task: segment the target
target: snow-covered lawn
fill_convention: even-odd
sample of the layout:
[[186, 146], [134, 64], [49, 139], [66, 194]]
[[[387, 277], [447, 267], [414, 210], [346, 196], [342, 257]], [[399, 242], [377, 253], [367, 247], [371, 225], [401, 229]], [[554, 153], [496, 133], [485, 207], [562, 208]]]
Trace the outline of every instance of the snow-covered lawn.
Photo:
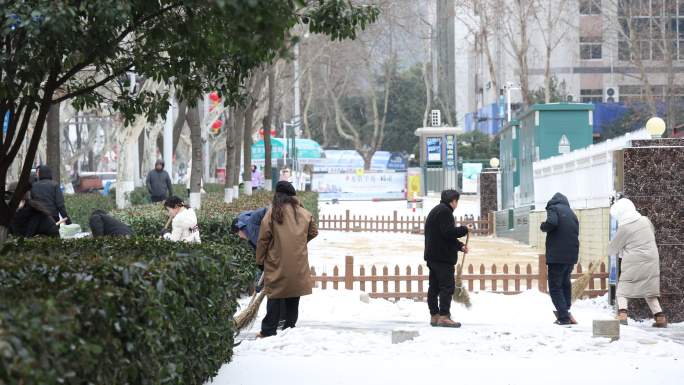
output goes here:
[[[430, 210], [439, 203], [439, 196], [422, 197], [423, 207], [416, 209], [415, 213], [405, 200], [389, 201], [340, 201], [336, 205], [329, 201], [321, 201], [319, 204], [319, 213], [323, 215], [339, 215], [344, 214], [346, 210], [350, 210], [350, 214], [371, 216], [382, 215], [392, 215], [393, 211], [397, 211], [398, 215], [407, 216], [413, 215], [420, 216], [427, 216]], [[470, 215], [479, 216], [480, 211], [479, 198], [473, 195], [462, 195], [455, 213], [458, 218], [464, 215]]]
[[[317, 273], [331, 273], [335, 265], [343, 268], [346, 255], [354, 256], [354, 262], [356, 266], [363, 264], [368, 268], [372, 265], [377, 265], [379, 269], [386, 265], [391, 268], [398, 264], [403, 270], [407, 265], [416, 268], [420, 264], [424, 264], [423, 256], [424, 248], [424, 236], [417, 234], [327, 231], [320, 231], [318, 237], [309, 243], [309, 263], [316, 268]], [[522, 272], [529, 262], [536, 272], [538, 260], [538, 251], [530, 246], [508, 239], [489, 236], [473, 236], [470, 240], [470, 252], [465, 263], [473, 264], [477, 272], [480, 264], [484, 264], [487, 270], [495, 263], [500, 270], [504, 264], [508, 264], [512, 272], [516, 263], [521, 265]]]
[[[260, 340], [253, 340], [265, 311], [263, 304], [258, 320], [252, 328], [241, 336], [245, 340], [236, 349], [233, 362], [224, 366], [211, 385], [290, 384], [299, 385], [342, 384], [415, 384], [458, 383], [542, 385], [615, 383], [620, 384], [684, 384], [684, 324], [673, 325], [667, 330], [651, 329], [650, 322], [634, 323], [621, 328], [621, 339], [611, 343], [608, 339], [592, 337], [592, 319], [612, 319], [613, 313], [605, 298], [579, 301], [571, 310], [580, 323], [572, 327], [561, 327], [553, 324], [552, 305], [547, 295], [534, 291], [512, 296], [487, 293], [471, 294], [473, 306], [470, 311], [456, 304], [452, 305], [453, 318], [464, 323], [461, 329], [432, 328], [428, 324], [429, 315], [425, 303], [406, 300], [395, 302], [371, 299], [368, 304], [360, 300], [360, 293], [355, 291], [316, 290], [313, 295], [302, 297], [298, 327], [282, 332], [277, 336]], [[415, 340], [391, 345], [391, 330], [416, 330], [420, 335]]]

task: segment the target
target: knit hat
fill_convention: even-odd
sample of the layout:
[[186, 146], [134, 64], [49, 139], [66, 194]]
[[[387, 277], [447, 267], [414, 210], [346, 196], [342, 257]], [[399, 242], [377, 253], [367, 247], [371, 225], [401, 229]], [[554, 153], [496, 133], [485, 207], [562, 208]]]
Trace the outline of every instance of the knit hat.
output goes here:
[[285, 194], [289, 196], [296, 196], [296, 191], [292, 184], [290, 182], [284, 181], [278, 181], [276, 185], [276, 193], [281, 193]]

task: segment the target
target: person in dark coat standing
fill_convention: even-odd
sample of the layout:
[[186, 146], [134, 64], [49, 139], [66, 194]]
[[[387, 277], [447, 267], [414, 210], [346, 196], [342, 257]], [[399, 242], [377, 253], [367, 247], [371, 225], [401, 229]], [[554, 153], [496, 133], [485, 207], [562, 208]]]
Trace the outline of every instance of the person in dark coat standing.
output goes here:
[[173, 191], [172, 183], [169, 174], [164, 169], [164, 161], [160, 159], [155, 162], [155, 168], [148, 173], [146, 180], [146, 186], [151, 197], [152, 202], [158, 202], [165, 201], [168, 197], [172, 195]]
[[444, 190], [441, 194], [441, 202], [430, 211], [425, 223], [425, 245], [424, 258], [430, 271], [429, 276], [429, 287], [427, 297], [428, 305], [431, 316], [431, 325], [443, 327], [461, 327], [460, 323], [453, 321], [450, 314], [450, 307], [455, 288], [455, 268], [458, 258], [457, 252], [468, 252], [467, 246], [457, 239], [468, 235], [468, 228], [464, 226], [456, 227], [453, 212], [457, 207], [460, 196], [459, 192], [455, 190]]
[[98, 209], [93, 211], [89, 220], [89, 224], [93, 237], [108, 236], [120, 236], [129, 237], [133, 235], [131, 228], [127, 225], [109, 215], [103, 210]]
[[547, 220], [541, 224], [540, 229], [547, 234], [546, 239], [546, 260], [548, 271], [548, 281], [549, 293], [556, 310], [557, 319], [555, 323], [561, 325], [577, 324], [570, 312], [572, 292], [571, 274], [578, 260], [579, 246], [579, 221], [569, 204], [568, 200], [562, 193], [556, 193], [546, 205]]
[[52, 170], [47, 166], [43, 165], [38, 167], [37, 172], [38, 181], [33, 183], [30, 192], [32, 200], [37, 202], [48, 211], [55, 222], [59, 222], [61, 217], [62, 219], [66, 218], [66, 224], [71, 224], [65, 205], [64, 197], [58, 182], [52, 180]]

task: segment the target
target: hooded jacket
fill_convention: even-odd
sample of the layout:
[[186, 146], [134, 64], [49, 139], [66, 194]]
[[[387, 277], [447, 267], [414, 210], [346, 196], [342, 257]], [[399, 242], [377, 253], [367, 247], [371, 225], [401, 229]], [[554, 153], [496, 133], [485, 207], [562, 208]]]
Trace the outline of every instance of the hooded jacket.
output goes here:
[[173, 190], [172, 183], [169, 174], [163, 169], [159, 171], [155, 168], [148, 173], [146, 180], [146, 184], [148, 191], [152, 197], [166, 198], [172, 194]]
[[617, 255], [622, 259], [621, 272], [617, 287], [617, 296], [629, 298], [641, 298], [656, 297], [660, 295], [660, 277], [659, 254], [655, 238], [654, 228], [650, 220], [639, 213], [631, 201], [623, 198], [617, 201], [611, 208], [610, 213], [618, 221], [618, 230], [608, 246], [608, 255]]
[[568, 200], [562, 193], [556, 193], [546, 206], [547, 216], [546, 221], [542, 223], [540, 227], [542, 231], [547, 233], [546, 240], [546, 260], [547, 264], [576, 264], [578, 260], [579, 246], [579, 223], [577, 217], [570, 207]]
[[[31, 190], [31, 199], [40, 203], [50, 214], [55, 221], [59, 221], [59, 215], [63, 218], [68, 218], [68, 214], [65, 205], [64, 197], [58, 182], [52, 180], [52, 173], [50, 168], [43, 165], [38, 168], [39, 176], [39, 180], [32, 185]], [[67, 224], [70, 224], [71, 220], [67, 220]]]
[[458, 262], [457, 252], [462, 250], [464, 244], [457, 239], [468, 234], [468, 230], [466, 226], [462, 226], [456, 227], [453, 215], [453, 208], [445, 202], [441, 202], [431, 210], [426, 219], [425, 226], [425, 239], [424, 258], [427, 262], [444, 263], [454, 265]]
[[263, 219], [269, 207], [265, 207], [255, 210], [241, 212], [238, 216], [237, 226], [246, 233], [250, 244], [255, 249], [256, 249], [259, 236], [260, 226]]

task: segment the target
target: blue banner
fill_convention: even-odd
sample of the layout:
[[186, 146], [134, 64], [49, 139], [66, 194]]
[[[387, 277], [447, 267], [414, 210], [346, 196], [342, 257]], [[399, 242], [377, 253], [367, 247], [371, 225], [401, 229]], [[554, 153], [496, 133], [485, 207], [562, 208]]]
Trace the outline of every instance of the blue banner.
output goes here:
[[11, 111], [6, 111], [3, 122], [3, 135], [6, 135], [8, 131], [9, 124], [11, 115], [10, 112]]

